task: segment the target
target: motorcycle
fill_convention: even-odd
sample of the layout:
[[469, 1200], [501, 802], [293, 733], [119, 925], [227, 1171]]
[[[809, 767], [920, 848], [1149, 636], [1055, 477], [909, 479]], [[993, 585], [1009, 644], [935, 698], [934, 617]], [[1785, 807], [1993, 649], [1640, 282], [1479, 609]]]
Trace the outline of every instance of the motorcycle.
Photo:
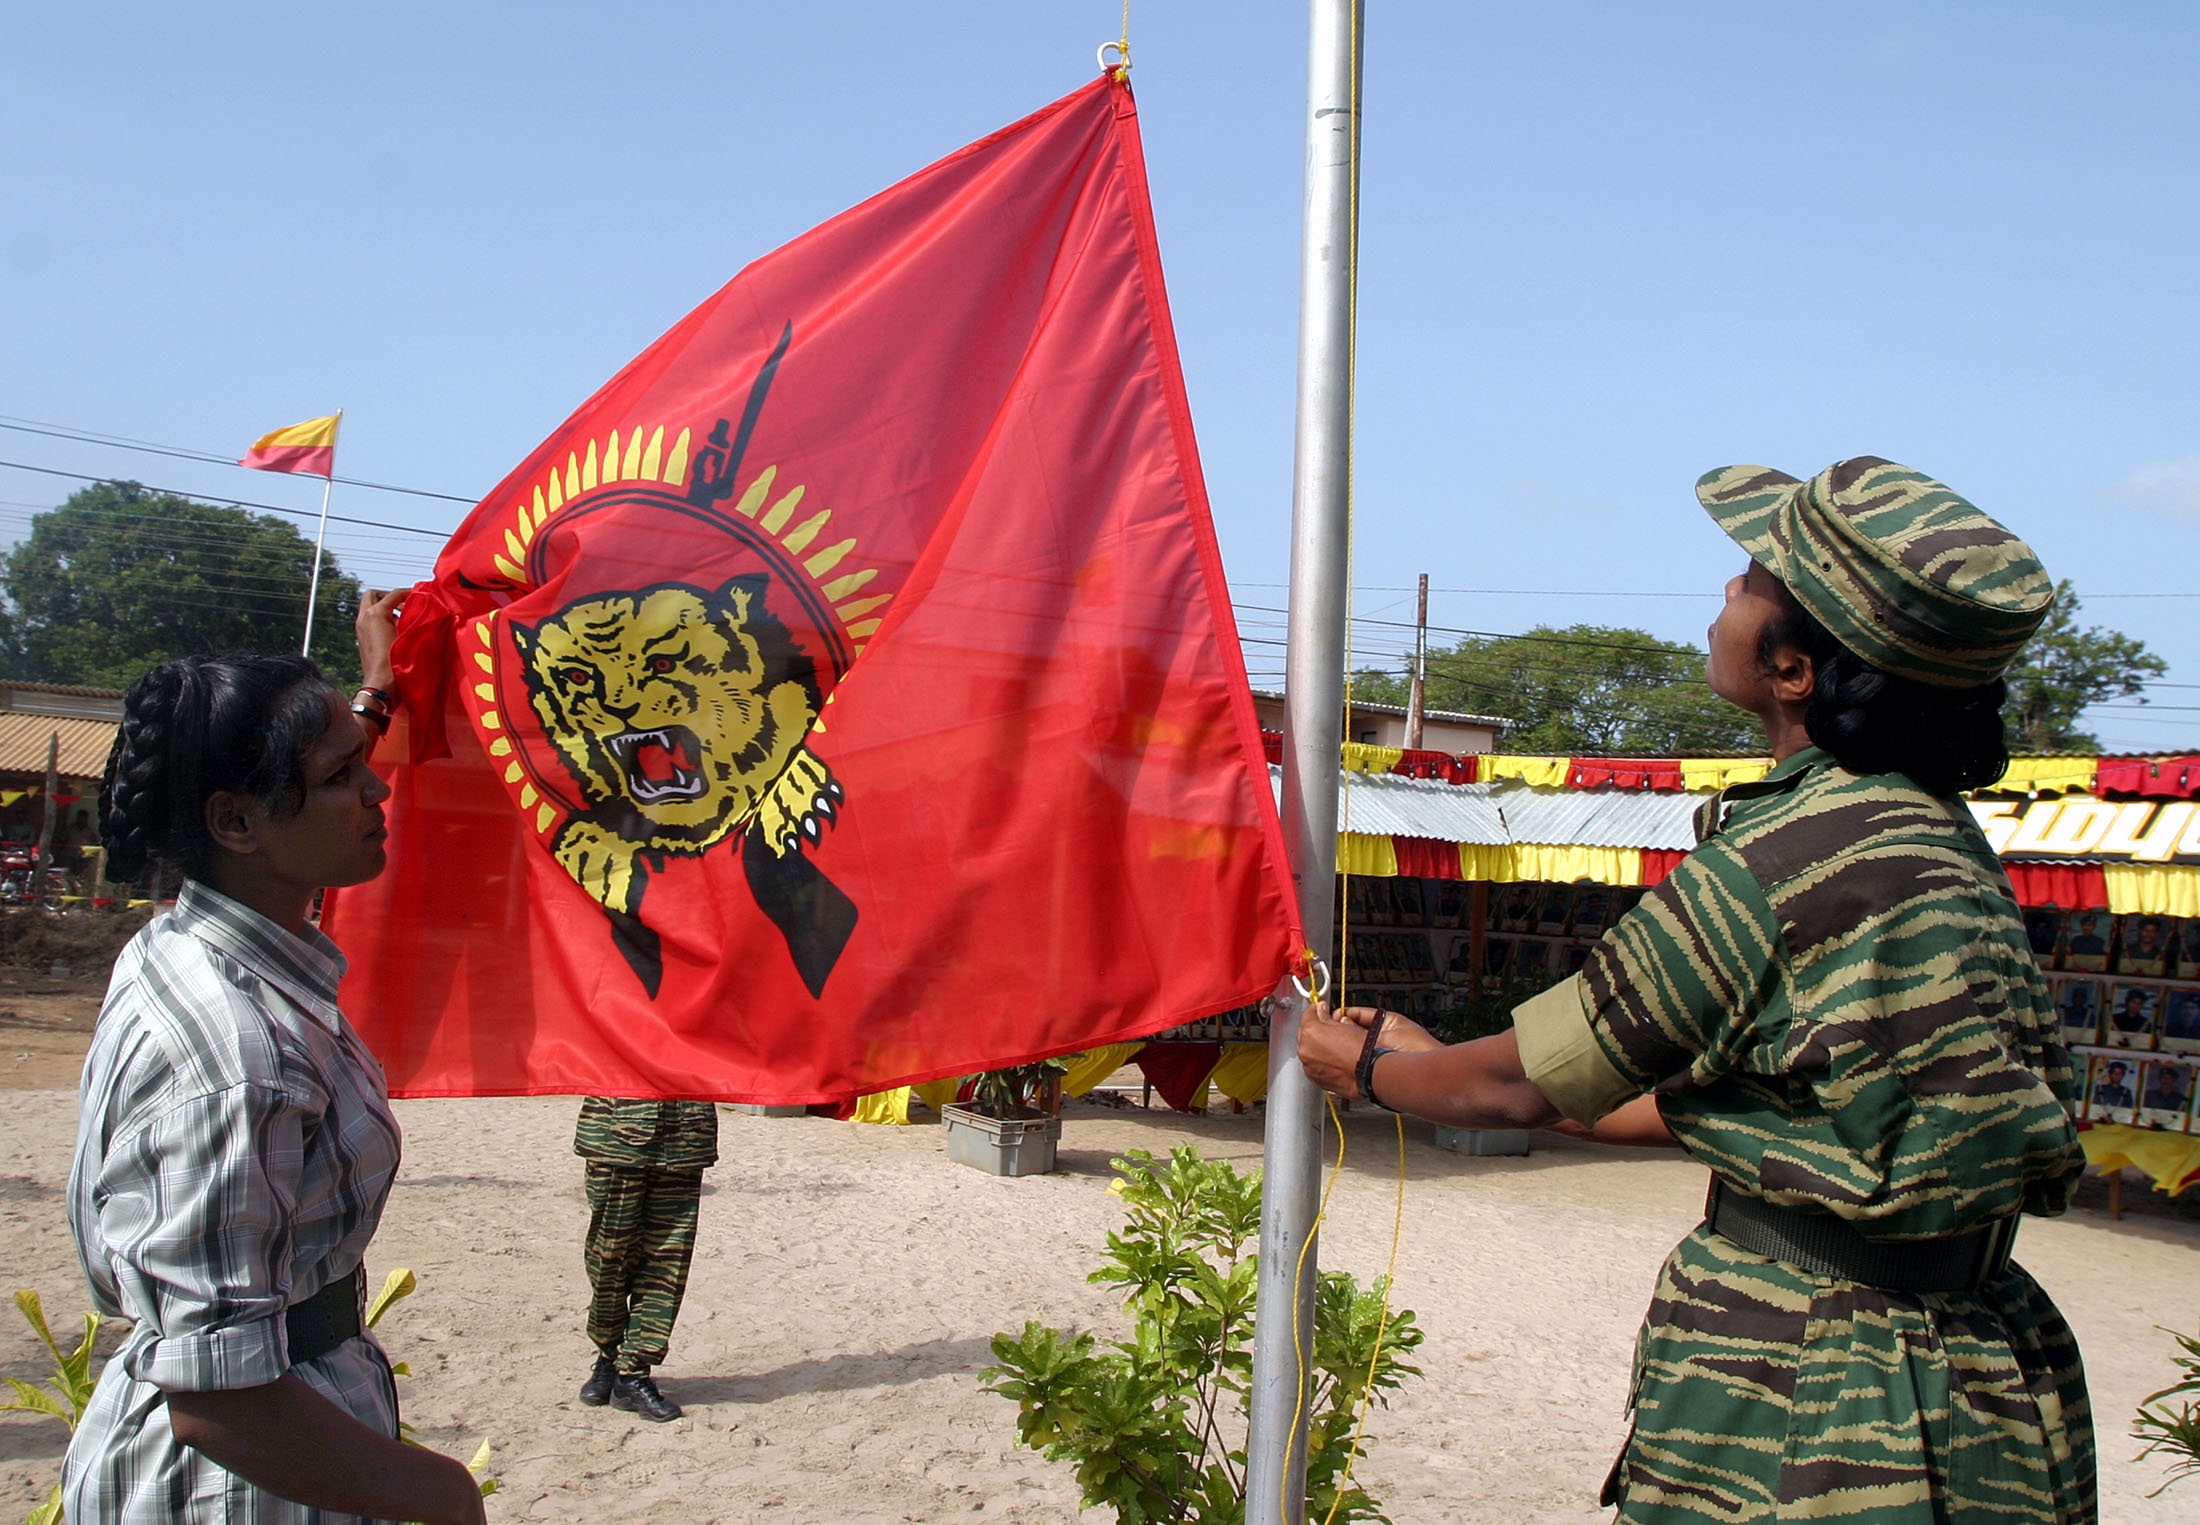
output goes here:
[[42, 874], [38, 874], [35, 854], [10, 848], [0, 851], [0, 905], [19, 906], [36, 904], [47, 910], [60, 910], [70, 889], [67, 873], [50, 863]]

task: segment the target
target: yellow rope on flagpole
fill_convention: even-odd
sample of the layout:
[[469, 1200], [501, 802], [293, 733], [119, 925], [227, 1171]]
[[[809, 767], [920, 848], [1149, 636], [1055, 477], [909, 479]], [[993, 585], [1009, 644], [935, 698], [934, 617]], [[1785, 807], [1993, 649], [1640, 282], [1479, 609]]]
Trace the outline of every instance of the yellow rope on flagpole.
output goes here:
[[[1127, 83], [1131, 62], [1128, 34], [1130, 10], [1129, 0], [1123, 1], [1120, 39], [1100, 44], [1098, 51], [1101, 70], [1122, 83]], [[1111, 47], [1117, 54], [1112, 63], [1107, 56]]]

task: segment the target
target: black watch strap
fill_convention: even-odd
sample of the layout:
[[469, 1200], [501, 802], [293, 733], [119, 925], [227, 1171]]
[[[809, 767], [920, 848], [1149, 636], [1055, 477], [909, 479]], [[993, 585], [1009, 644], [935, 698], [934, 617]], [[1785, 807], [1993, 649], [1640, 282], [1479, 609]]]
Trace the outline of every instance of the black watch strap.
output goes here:
[[1377, 1042], [1381, 1024], [1379, 1020], [1370, 1026], [1355, 1068], [1355, 1082], [1360, 1098], [1386, 1110], [1391, 1110], [1376, 1096], [1373, 1084], [1373, 1074], [1376, 1061], [1382, 1056], [1396, 1051]]

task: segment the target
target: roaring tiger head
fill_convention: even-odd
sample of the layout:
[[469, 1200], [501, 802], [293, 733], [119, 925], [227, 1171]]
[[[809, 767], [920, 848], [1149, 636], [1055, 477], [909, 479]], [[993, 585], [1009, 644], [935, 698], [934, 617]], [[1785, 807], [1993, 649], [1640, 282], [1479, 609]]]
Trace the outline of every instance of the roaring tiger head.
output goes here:
[[738, 575], [713, 591], [675, 581], [578, 600], [530, 627], [515, 621], [509, 629], [524, 661], [533, 710], [581, 789], [585, 815], [643, 849], [691, 854], [713, 845], [754, 814], [765, 794], [794, 758], [820, 713], [820, 692], [813, 663], [765, 605], [766, 574]]

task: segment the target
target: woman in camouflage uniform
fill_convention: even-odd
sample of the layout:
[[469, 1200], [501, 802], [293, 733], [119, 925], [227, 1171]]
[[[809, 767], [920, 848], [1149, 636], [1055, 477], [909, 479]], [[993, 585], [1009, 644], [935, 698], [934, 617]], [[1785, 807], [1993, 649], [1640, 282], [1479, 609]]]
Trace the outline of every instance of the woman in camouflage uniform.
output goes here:
[[1707, 474], [1698, 497], [1752, 558], [1710, 632], [1710, 685], [1763, 720], [1776, 766], [1762, 782], [1730, 788], [1698, 814], [1699, 847], [1605, 937], [1580, 973], [1518, 1008], [1512, 1033], [1448, 1048], [1392, 1013], [1313, 1010], [1301, 1027], [1301, 1058], [1328, 1089], [1457, 1125], [1570, 1127], [1610, 1142], [1676, 1143], [1712, 1169], [1707, 1219], [1668, 1258], [1637, 1345], [1631, 1436], [1604, 1492], [1624, 1522], [1818, 1520], [1927, 1525], [2095, 1519], [2094, 1440], [2077, 1345], [2051, 1301], [2008, 1254], [2020, 1213], [2059, 1214], [2083, 1163], [2071, 1121], [2074, 1076], [2004, 873], [1957, 792], [1991, 783], [2005, 769], [2001, 675], [2052, 604], [2053, 587], [2030, 548], [1936, 480], [1869, 456], [1839, 463], [1808, 482], [1748, 465]]

